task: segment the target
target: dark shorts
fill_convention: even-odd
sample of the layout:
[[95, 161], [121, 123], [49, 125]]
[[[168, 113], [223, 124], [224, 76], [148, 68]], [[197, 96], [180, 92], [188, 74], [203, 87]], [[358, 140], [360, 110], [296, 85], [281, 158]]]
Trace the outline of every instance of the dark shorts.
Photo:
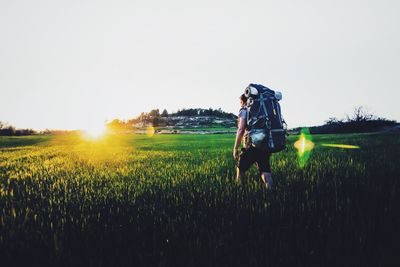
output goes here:
[[242, 171], [245, 172], [251, 167], [252, 163], [253, 165], [256, 161], [259, 172], [271, 172], [270, 161], [270, 156], [271, 154], [265, 151], [260, 150], [252, 146], [250, 146], [250, 147], [246, 149], [242, 149], [242, 151], [239, 156], [238, 164], [238, 168]]

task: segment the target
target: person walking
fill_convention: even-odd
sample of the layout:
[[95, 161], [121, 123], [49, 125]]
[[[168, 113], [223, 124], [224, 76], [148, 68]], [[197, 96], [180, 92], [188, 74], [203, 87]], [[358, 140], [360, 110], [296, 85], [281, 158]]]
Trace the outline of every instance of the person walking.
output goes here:
[[[260, 175], [260, 185], [264, 188], [271, 189], [273, 185], [270, 163], [270, 155], [271, 155], [268, 151], [262, 150], [253, 146], [249, 141], [249, 135], [247, 129], [247, 107], [246, 109], [247, 98], [243, 93], [240, 98], [240, 109], [238, 119], [238, 130], [237, 130], [235, 142], [233, 150], [233, 156], [237, 163], [237, 173], [236, 180], [244, 185], [245, 185], [246, 181], [246, 171], [256, 162]], [[239, 147], [243, 140], [243, 147], [239, 154]]]

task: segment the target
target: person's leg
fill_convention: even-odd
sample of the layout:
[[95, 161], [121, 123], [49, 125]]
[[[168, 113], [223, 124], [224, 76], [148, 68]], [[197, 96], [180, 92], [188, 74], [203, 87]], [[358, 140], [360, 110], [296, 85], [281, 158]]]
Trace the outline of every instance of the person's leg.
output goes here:
[[252, 147], [246, 149], [242, 149], [242, 151], [239, 156], [239, 159], [237, 165], [237, 172], [236, 181], [238, 182], [240, 181], [242, 185], [245, 185], [246, 181], [246, 177], [245, 173], [251, 166], [255, 161], [254, 152], [252, 148]]
[[260, 176], [260, 186], [263, 188], [271, 189], [273, 185], [272, 174], [271, 176], [270, 157], [270, 153], [266, 152], [267, 151], [258, 150], [257, 157], [257, 165], [259, 170]]
[[264, 188], [271, 189], [273, 185], [273, 182], [271, 172], [261, 172], [260, 179], [261, 179], [261, 183], [263, 187]]
[[237, 173], [236, 180], [237, 182], [241, 182], [242, 185], [245, 185], [246, 181], [245, 171], [240, 170], [238, 166], [237, 169]]

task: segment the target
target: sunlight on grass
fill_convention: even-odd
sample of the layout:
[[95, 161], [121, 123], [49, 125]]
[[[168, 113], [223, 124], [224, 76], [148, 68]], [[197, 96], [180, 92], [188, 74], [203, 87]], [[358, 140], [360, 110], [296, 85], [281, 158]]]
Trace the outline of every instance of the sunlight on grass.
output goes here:
[[114, 162], [125, 162], [129, 155], [135, 149], [131, 141], [130, 143], [124, 135], [117, 135], [105, 128], [104, 131], [95, 131], [90, 134], [83, 132], [76, 138], [74, 143], [65, 148], [70, 154], [74, 158], [83, 162], [89, 163], [91, 165], [95, 165]]

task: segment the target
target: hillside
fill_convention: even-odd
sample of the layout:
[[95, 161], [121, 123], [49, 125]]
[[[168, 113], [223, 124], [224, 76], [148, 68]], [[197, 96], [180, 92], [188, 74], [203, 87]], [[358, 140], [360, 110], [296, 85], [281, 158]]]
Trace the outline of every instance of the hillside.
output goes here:
[[123, 121], [116, 119], [107, 124], [110, 129], [140, 129], [150, 127], [176, 129], [207, 128], [227, 128], [236, 127], [237, 120], [237, 116], [231, 113], [227, 113], [218, 108], [217, 110], [211, 109], [205, 109], [198, 108], [194, 109], [183, 109], [171, 114], [169, 114], [165, 109], [161, 114], [158, 109], [152, 110], [147, 113], [142, 112], [138, 117], [131, 119], [127, 121]]

